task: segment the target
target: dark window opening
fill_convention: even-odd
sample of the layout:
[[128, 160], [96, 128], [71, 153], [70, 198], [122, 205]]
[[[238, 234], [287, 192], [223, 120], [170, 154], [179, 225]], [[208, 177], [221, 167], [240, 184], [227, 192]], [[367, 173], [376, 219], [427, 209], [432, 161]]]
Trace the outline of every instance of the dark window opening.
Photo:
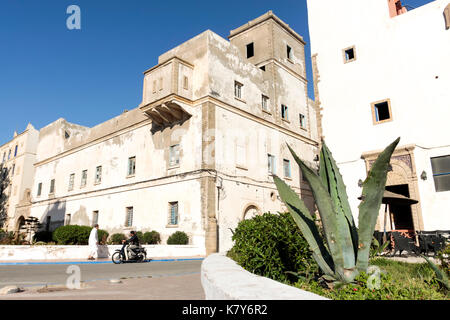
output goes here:
[[354, 59], [355, 59], [355, 57], [354, 48], [350, 48], [346, 50], [345, 51], [345, 57], [346, 61], [350, 61]]
[[261, 66], [260, 68], [262, 71], [266, 71], [266, 70], [265, 66]]
[[254, 55], [254, 46], [253, 42], [249, 44], [247, 44], [246, 48], [247, 46], [247, 58], [253, 57]]
[[292, 59], [292, 49], [291, 47], [287, 45], [287, 57], [288, 59]]
[[388, 102], [386, 101], [384, 102], [378, 103], [374, 105], [375, 118], [377, 122], [380, 121], [387, 120], [391, 118]]

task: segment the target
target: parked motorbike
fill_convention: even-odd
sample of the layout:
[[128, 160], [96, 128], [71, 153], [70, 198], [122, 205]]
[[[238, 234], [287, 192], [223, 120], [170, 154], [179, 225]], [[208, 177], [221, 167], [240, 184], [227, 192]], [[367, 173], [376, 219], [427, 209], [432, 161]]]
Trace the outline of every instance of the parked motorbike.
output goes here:
[[134, 250], [135, 254], [131, 253], [130, 255], [131, 248], [129, 250], [130, 244], [126, 244], [121, 248], [123, 249], [117, 249], [113, 255], [112, 256], [112, 262], [115, 264], [134, 262], [144, 262], [146, 259], [146, 255], [147, 253], [145, 248], [141, 247], [135, 248]]

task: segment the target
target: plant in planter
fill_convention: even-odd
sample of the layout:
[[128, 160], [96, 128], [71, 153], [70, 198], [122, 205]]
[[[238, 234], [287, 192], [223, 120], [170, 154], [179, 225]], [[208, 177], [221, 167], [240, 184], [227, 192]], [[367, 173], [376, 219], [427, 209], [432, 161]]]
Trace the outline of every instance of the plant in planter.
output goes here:
[[153, 231], [149, 232], [145, 232], [143, 235], [143, 242], [147, 244], [158, 244], [161, 242], [161, 238], [159, 233], [156, 231]]
[[314, 258], [323, 272], [325, 280], [341, 283], [351, 283], [362, 272], [367, 272], [371, 242], [385, 187], [389, 162], [392, 154], [400, 139], [399, 137], [380, 154], [370, 170], [367, 179], [363, 182], [362, 200], [359, 206], [358, 227], [356, 227], [350, 207], [344, 183], [336, 163], [324, 142], [320, 151], [319, 174], [317, 174], [302, 161], [288, 145], [290, 151], [301, 170], [303, 176], [310, 186], [319, 212], [324, 233], [324, 239], [322, 238], [311, 214], [304, 203], [294, 191], [275, 174], [273, 177], [281, 198], [310, 246]]

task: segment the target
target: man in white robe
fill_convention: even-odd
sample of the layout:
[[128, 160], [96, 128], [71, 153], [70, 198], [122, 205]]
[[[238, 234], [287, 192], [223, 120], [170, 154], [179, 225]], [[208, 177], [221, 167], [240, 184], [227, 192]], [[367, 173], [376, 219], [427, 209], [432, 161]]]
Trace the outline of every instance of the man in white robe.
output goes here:
[[88, 241], [89, 247], [89, 251], [90, 251], [89, 255], [88, 260], [95, 260], [94, 256], [98, 256], [98, 247], [97, 247], [99, 243], [98, 238], [98, 232], [99, 225], [97, 224], [96, 223], [91, 231], [89, 238], [89, 243]]

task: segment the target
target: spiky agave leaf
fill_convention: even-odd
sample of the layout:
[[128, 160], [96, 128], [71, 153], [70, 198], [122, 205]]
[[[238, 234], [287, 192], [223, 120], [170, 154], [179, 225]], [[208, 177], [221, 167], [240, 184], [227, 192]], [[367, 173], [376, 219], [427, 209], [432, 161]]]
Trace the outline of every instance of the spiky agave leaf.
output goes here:
[[335, 274], [345, 281], [348, 281], [344, 266], [343, 242], [340, 237], [338, 217], [335, 211], [333, 202], [327, 189], [323, 184], [319, 176], [308, 167], [296, 154], [288, 144], [288, 147], [295, 160], [298, 164], [301, 170], [303, 175], [309, 184], [313, 193], [316, 204], [318, 208], [327, 242], [333, 261]]
[[359, 271], [366, 271], [368, 266], [370, 250], [370, 246], [376, 222], [381, 204], [387, 177], [387, 171], [391, 156], [397, 145], [399, 143], [400, 137], [395, 140], [395, 141], [385, 148], [383, 152], [377, 158], [368, 174], [368, 176], [363, 184], [362, 195], [362, 200], [359, 206], [358, 227], [358, 242], [357, 267]]
[[303, 201], [299, 197], [286, 183], [277, 176], [272, 175], [282, 201], [286, 204], [287, 208], [309, 245], [313, 253], [314, 258], [323, 272], [328, 275], [334, 275], [333, 266], [333, 262], [329, 253], [325, 247], [322, 239], [318, 231], [313, 218]]
[[437, 279], [441, 284], [445, 286], [447, 290], [450, 290], [450, 283], [448, 278], [444, 271], [442, 271], [439, 267], [426, 257], [423, 255], [421, 255], [427, 262], [431, 268], [432, 268], [436, 275]]
[[[333, 173], [333, 175], [336, 181], [335, 187], [335, 191], [331, 191], [331, 185], [329, 185], [329, 191], [331, 196], [334, 192], [336, 194], [336, 198], [339, 200], [338, 204], [346, 218], [351, 232], [352, 240], [354, 248], [355, 257], [356, 257], [357, 249], [358, 238], [357, 229], [350, 206], [348, 201], [348, 197], [343, 179], [338, 167], [332, 155], [325, 142], [322, 140], [321, 158], [325, 158], [323, 162], [327, 169], [328, 166], [325, 159], [329, 159], [328, 163]], [[329, 168], [325, 171], [329, 172]], [[321, 164], [322, 167], [322, 161]]]
[[357, 233], [347, 196], [346, 189], [342, 177], [336, 164], [332, 156], [325, 143], [323, 141], [321, 152], [321, 161], [320, 163], [324, 168], [321, 173], [322, 177], [322, 181], [326, 180], [328, 191], [333, 201], [335, 211], [337, 215], [337, 219], [339, 238], [342, 248], [344, 262], [343, 266], [347, 271], [349, 277], [353, 276], [352, 273], [355, 269], [357, 247], [354, 243], [355, 240], [357, 244]]

